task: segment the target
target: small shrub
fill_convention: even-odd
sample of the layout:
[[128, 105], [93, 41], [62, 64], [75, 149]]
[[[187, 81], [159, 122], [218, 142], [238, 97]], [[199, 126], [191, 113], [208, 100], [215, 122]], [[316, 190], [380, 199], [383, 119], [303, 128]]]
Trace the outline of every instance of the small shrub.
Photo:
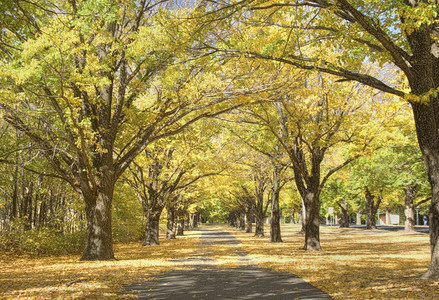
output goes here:
[[19, 254], [48, 255], [80, 254], [84, 247], [84, 232], [79, 232], [63, 234], [53, 229], [46, 228], [36, 231], [9, 231], [0, 235], [0, 251], [15, 252]]

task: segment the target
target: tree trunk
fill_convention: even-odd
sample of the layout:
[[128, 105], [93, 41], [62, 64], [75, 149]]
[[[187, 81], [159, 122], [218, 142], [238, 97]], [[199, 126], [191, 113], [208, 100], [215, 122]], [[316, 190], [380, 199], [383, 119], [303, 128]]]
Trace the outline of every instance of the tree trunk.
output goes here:
[[239, 225], [239, 229], [241, 230], [245, 230], [246, 229], [245, 214], [243, 213], [241, 213], [240, 212], [238, 221]]
[[[386, 207], [386, 209], [385, 214], [386, 212], [385, 220], [385, 224], [388, 225], [392, 225], [391, 212], [389, 209], [389, 208]], [[380, 218], [379, 215], [378, 218]]]
[[318, 197], [315, 193], [307, 191], [304, 201], [305, 205], [306, 216], [305, 237], [305, 243], [304, 250], [318, 251], [322, 250], [320, 244], [319, 228], [320, 224], [320, 202]]
[[159, 245], [159, 224], [161, 212], [161, 210], [151, 211], [149, 210], [147, 215], [146, 218], [146, 226], [145, 237], [142, 246], [148, 246]]
[[343, 203], [339, 203], [339, 208], [340, 206], [341, 212], [340, 227], [344, 228], [348, 228], [349, 226], [349, 220], [348, 207], [348, 203], [345, 201], [341, 202]]
[[252, 233], [253, 229], [252, 223], [253, 223], [254, 216], [253, 215], [253, 211], [251, 203], [247, 205], [246, 216], [246, 232], [248, 233]]
[[290, 216], [291, 216], [290, 222], [291, 224], [295, 224], [295, 210], [291, 210], [291, 212]]
[[264, 237], [264, 216], [262, 211], [258, 211], [255, 215], [255, 235], [253, 236], [258, 237]]
[[362, 220], [363, 210], [357, 210], [356, 213], [356, 225], [362, 225]]
[[377, 197], [379, 198], [375, 204], [374, 199], [375, 198], [370, 192], [368, 188], [366, 187], [365, 195], [366, 199], [366, 210], [367, 218], [366, 229], [376, 229], [376, 214], [378, 210], [381, 201], [381, 197]]
[[415, 103], [411, 103], [413, 108], [418, 140], [423, 156], [427, 171], [429, 182], [431, 186], [432, 198], [429, 210], [429, 222], [430, 240], [431, 260], [429, 268], [422, 278], [439, 278], [439, 139], [438, 132], [439, 116], [438, 112], [439, 106], [439, 98], [431, 98], [430, 104]]
[[32, 228], [32, 224], [33, 218], [32, 220], [33, 214], [33, 184], [31, 181], [25, 189], [24, 196], [23, 202], [24, 200], [23, 215], [25, 217], [24, 222], [24, 229], [27, 230], [31, 230]]
[[176, 234], [177, 220], [176, 216], [177, 217], [175, 205], [171, 203], [167, 205], [167, 228], [166, 239], [174, 239], [176, 238]]
[[279, 206], [279, 196], [280, 190], [278, 174], [279, 176], [279, 171], [276, 167], [273, 173], [273, 188], [272, 192], [271, 211], [270, 237], [270, 242], [282, 242], [281, 233], [280, 223], [281, 219], [281, 212]]
[[177, 230], [177, 236], [182, 236], [184, 235], [185, 225], [185, 221], [186, 220], [182, 219], [178, 221]]
[[415, 231], [415, 211], [413, 203], [413, 198], [411, 199], [407, 199], [410, 198], [406, 193], [405, 198], [405, 224], [404, 231], [410, 233]]
[[194, 213], [193, 215], [192, 213], [192, 224], [191, 224], [193, 228], [197, 228], [198, 226], [198, 213]]
[[306, 212], [304, 203], [302, 200], [302, 209], [299, 213], [299, 224], [301, 225], [301, 229], [299, 233], [303, 234], [305, 233], [306, 221]]
[[192, 229], [190, 225], [190, 219], [188, 218], [184, 220], [184, 231], [190, 231]]
[[111, 186], [102, 189], [95, 199], [85, 199], [86, 207], [86, 222], [87, 226], [86, 233], [86, 239], [85, 248], [81, 260], [107, 260], [114, 259], [113, 245], [111, 221], [112, 200], [113, 192], [113, 188]]

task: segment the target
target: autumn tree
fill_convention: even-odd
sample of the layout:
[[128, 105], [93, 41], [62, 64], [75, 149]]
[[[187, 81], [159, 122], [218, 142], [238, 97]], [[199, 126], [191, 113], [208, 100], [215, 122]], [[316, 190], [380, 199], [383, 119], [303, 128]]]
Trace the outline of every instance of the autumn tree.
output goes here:
[[82, 198], [86, 206], [87, 234], [83, 260], [104, 260], [114, 258], [111, 228], [112, 201], [115, 183], [135, 158], [152, 142], [177, 133], [200, 118], [215, 115], [233, 105], [228, 96], [212, 93], [208, 99], [201, 90], [203, 86], [193, 86], [183, 95], [168, 94], [161, 89], [154, 90], [159, 84], [152, 84], [154, 80], [161, 80], [162, 85], [169, 84], [173, 86], [178, 78], [195, 76], [196, 70], [189, 64], [176, 64], [188, 44], [193, 44], [199, 36], [192, 31], [193, 21], [181, 22], [179, 18], [173, 18], [171, 14], [176, 12], [173, 1], [147, 1], [131, 2], [102, 0], [98, 1], [59, 1], [41, 6], [35, 5], [37, 10], [42, 9], [39, 14], [33, 14], [30, 21], [35, 28], [32, 34], [17, 43], [16, 47], [9, 49], [11, 60], [1, 62], [2, 74], [1, 107], [5, 120], [18, 130], [29, 136], [42, 153], [58, 176], [69, 183]]
[[[393, 1], [395, 0], [377, 1], [321, 0], [303, 1], [288, 1], [280, 3], [273, 1], [254, 1], [250, 0], [225, 5], [228, 14], [238, 13], [236, 18], [263, 30], [271, 31], [273, 39], [267, 45], [265, 53], [252, 48], [238, 48], [240, 53], [249, 57], [272, 60], [309, 70], [316, 70], [337, 76], [342, 80], [354, 80], [379, 90], [402, 98], [409, 102], [413, 111], [418, 142], [423, 155], [432, 192], [432, 198], [429, 215], [430, 219], [431, 263], [423, 278], [434, 278], [439, 276], [439, 168], [439, 151], [437, 123], [438, 117], [437, 111], [439, 79], [438, 7], [436, 1], [422, 0]], [[390, 65], [397, 69], [404, 77], [407, 84], [405, 88], [397, 81], [390, 80], [399, 77], [385, 71]], [[360, 66], [366, 60], [376, 63], [382, 70], [378, 73], [371, 73]], [[320, 50], [303, 51], [316, 46], [321, 46]], [[234, 44], [227, 50], [236, 49]], [[224, 16], [225, 7], [220, 10]]]

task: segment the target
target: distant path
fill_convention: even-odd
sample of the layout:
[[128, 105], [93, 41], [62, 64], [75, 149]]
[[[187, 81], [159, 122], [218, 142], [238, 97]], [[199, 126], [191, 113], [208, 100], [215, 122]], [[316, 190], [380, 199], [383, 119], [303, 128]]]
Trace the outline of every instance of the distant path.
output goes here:
[[238, 268], [216, 268], [214, 259], [209, 256], [209, 246], [216, 245], [237, 245], [241, 242], [226, 231], [209, 230], [206, 226], [201, 230], [201, 247], [200, 251], [184, 259], [176, 260], [191, 267], [187, 270], [175, 270], [165, 274], [157, 276], [154, 280], [126, 286], [126, 292], [138, 295], [139, 299], [175, 299], [179, 300], [208, 299], [307, 299], [331, 299], [331, 297], [315, 287], [296, 276], [289, 273], [280, 273], [258, 267], [244, 251], [237, 249], [235, 257], [238, 263]]

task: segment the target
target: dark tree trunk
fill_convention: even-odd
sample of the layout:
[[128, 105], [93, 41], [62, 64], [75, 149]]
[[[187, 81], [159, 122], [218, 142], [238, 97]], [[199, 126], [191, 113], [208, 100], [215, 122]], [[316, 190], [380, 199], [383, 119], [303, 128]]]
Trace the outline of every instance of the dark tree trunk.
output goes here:
[[279, 184], [279, 171], [276, 167], [273, 173], [272, 201], [271, 202], [271, 213], [270, 236], [270, 242], [282, 242], [281, 233], [280, 223], [281, 219], [281, 212], [279, 206], [279, 194], [281, 188]]
[[254, 216], [253, 215], [253, 211], [251, 203], [249, 203], [248, 205], [247, 203], [246, 218], [246, 232], [248, 233], [252, 233], [253, 229], [252, 223], [253, 223]]
[[349, 226], [349, 220], [348, 207], [348, 203], [345, 201], [341, 202], [343, 203], [339, 203], [339, 206], [341, 210], [341, 214], [340, 227], [344, 228], [348, 228]]
[[195, 228], [199, 227], [198, 226], [198, 217], [199, 219], [198, 213], [194, 213], [192, 216], [193, 219], [192, 220], [193, 224], [192, 222], [192, 227]]
[[101, 192], [95, 197], [90, 199], [86, 198], [85, 200], [86, 204], [86, 237], [85, 248], [81, 260], [107, 260], [114, 259], [113, 245], [111, 221], [112, 199], [113, 192], [112, 185], [106, 189], [104, 187]]
[[172, 203], [168, 204], [167, 205], [167, 228], [166, 239], [175, 239], [176, 237], [177, 217], [176, 208], [174, 204]]
[[188, 219], [190, 218], [184, 220], [184, 231], [190, 231], [192, 229], [190, 225], [190, 220]]
[[145, 236], [142, 246], [148, 246], [159, 245], [159, 223], [160, 219], [161, 211], [156, 210], [154, 211], [149, 211], [147, 215], [146, 221], [146, 225]]
[[307, 250], [318, 251], [322, 250], [320, 243], [319, 226], [320, 228], [320, 201], [317, 194], [307, 191], [304, 201], [305, 205], [306, 215], [305, 238], [305, 244], [304, 249]]
[[367, 218], [366, 229], [376, 229], [376, 214], [378, 210], [379, 206], [381, 202], [381, 196], [378, 196], [378, 199], [376, 204], [374, 200], [375, 196], [374, 197], [366, 186], [365, 196], [366, 198], [366, 210]]
[[[230, 226], [232, 227], [236, 227], [236, 218], [234, 213], [231, 213], [228, 218]], [[191, 220], [192, 222], [192, 218], [191, 216]]]
[[182, 236], [184, 235], [185, 225], [185, 221], [186, 220], [182, 219], [178, 221], [177, 230], [177, 236]]
[[264, 217], [263, 211], [257, 211], [255, 215], [255, 232], [254, 236], [257, 237], [264, 237]]
[[[428, 271], [423, 276], [423, 278], [439, 278], [439, 134], [438, 130], [439, 118], [439, 101], [438, 97], [432, 97], [429, 104], [424, 104], [419, 102], [411, 103], [413, 108], [415, 122], [418, 140], [423, 156], [427, 170], [429, 182], [431, 186], [432, 198], [429, 213], [429, 225], [430, 239], [431, 261]], [[422, 77], [423, 71], [418, 69], [420, 75], [417, 82], [411, 86], [413, 90], [415, 85], [418, 90], [414, 90], [414, 94], [421, 95], [429, 91], [431, 87], [425, 78]], [[439, 74], [435, 74], [436, 81], [439, 81]], [[439, 82], [435, 82], [435, 87], [439, 86]], [[439, 73], [439, 69], [435, 71]]]

